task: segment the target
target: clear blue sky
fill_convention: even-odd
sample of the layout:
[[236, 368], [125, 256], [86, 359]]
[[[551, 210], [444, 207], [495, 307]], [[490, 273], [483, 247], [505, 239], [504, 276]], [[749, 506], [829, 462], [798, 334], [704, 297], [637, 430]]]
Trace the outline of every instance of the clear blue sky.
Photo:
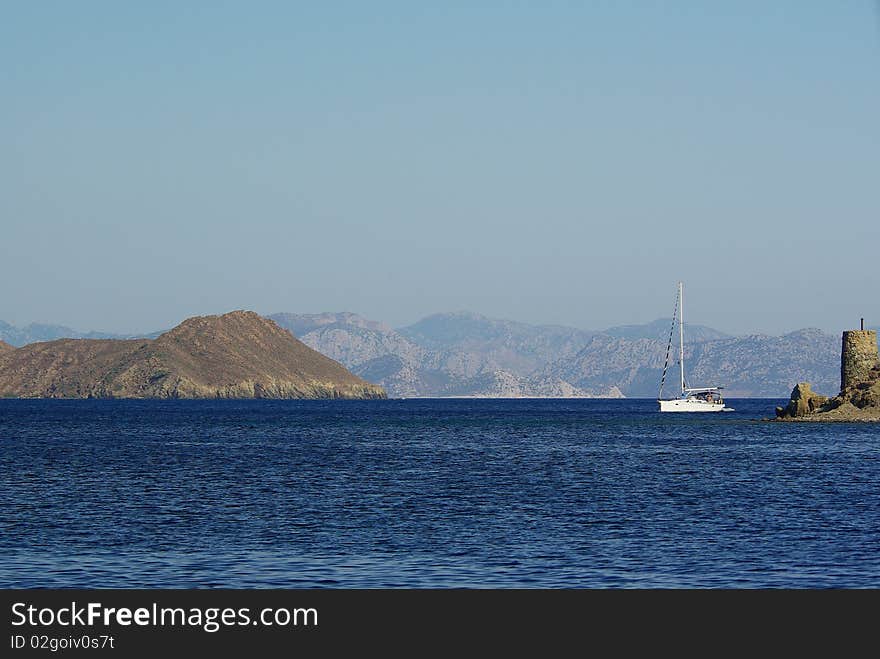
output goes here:
[[245, 308], [265, 313], [350, 310], [400, 326], [431, 312], [468, 309], [496, 317], [597, 328], [670, 315], [678, 278], [685, 280], [687, 318], [735, 333], [780, 332], [811, 326], [836, 332], [866, 318], [880, 322], [880, 16], [871, 0], [679, 2], [82, 2], [4, 2], [0, 27], [0, 318], [10, 322], [51, 321], [85, 329], [130, 332], [165, 328], [188, 316]]

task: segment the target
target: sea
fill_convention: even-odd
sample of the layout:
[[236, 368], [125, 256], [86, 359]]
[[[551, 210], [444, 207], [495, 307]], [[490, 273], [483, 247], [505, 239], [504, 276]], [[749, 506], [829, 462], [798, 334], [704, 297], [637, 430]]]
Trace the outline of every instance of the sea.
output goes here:
[[522, 399], [394, 399], [378, 401], [270, 401], [0, 400], [0, 588], [780, 588], [879, 588], [880, 578], [880, 425], [866, 424], [773, 423], [765, 420], [782, 400], [730, 400], [735, 412], [715, 414], [659, 414], [654, 400]]

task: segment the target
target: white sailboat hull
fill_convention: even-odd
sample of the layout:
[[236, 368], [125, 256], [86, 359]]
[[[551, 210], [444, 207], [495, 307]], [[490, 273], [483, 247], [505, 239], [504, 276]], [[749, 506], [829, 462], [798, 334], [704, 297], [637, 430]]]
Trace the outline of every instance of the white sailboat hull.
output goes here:
[[659, 400], [660, 412], [720, 412], [725, 410], [725, 406], [723, 402], [715, 401], [709, 401], [701, 399], [688, 398], [682, 399]]

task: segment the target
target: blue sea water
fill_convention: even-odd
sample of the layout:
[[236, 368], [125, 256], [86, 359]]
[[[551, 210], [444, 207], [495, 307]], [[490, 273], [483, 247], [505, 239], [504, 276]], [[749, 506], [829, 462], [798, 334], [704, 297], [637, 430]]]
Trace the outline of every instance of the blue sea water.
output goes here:
[[95, 401], [0, 400], [0, 587], [429, 587], [880, 588], [880, 427], [868, 424], [782, 424], [761, 422], [781, 400], [736, 400], [734, 414], [660, 415], [649, 400], [528, 400], [416, 399], [379, 401]]

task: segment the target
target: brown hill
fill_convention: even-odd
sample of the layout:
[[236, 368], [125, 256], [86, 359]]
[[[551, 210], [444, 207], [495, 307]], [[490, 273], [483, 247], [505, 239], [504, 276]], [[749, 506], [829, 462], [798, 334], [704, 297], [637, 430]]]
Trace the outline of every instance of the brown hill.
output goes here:
[[15, 350], [15, 348], [7, 343], [1, 340], [0, 341], [0, 354], [3, 354], [10, 351]]
[[155, 339], [115, 340], [65, 339], [28, 345], [0, 355], [0, 397], [91, 398], [384, 398], [384, 390], [353, 375], [338, 363], [309, 348], [273, 322], [252, 312], [236, 311], [224, 315], [191, 318]]

